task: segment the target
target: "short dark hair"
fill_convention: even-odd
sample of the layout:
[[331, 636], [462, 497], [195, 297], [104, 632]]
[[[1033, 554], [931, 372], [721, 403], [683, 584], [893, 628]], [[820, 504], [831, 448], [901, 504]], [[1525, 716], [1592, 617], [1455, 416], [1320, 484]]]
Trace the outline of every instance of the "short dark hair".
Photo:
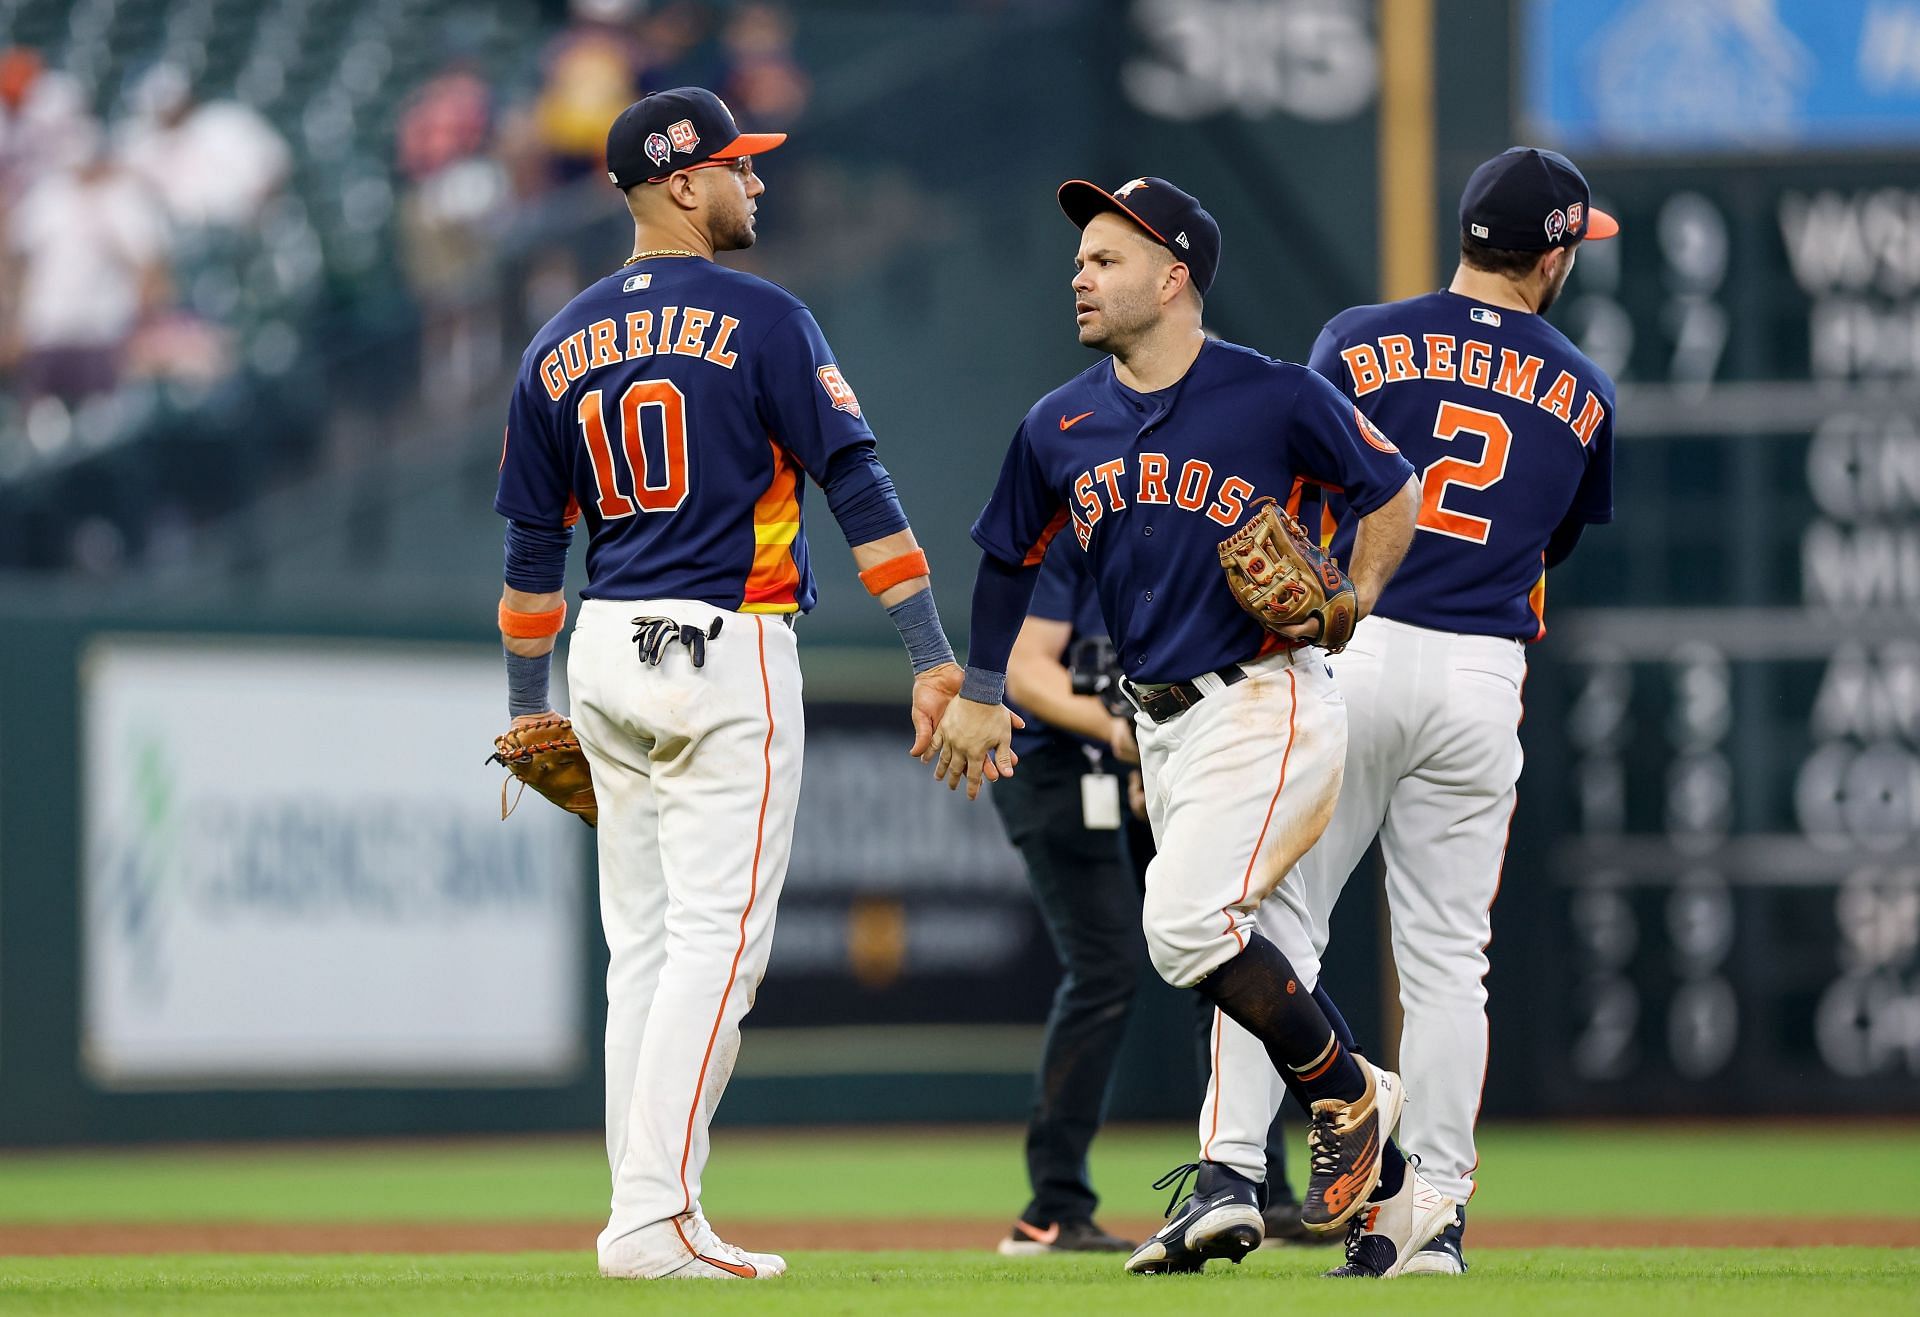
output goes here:
[[1520, 280], [1531, 274], [1549, 249], [1535, 250], [1520, 250], [1496, 247], [1480, 241], [1463, 232], [1460, 239], [1460, 260], [1471, 269]]

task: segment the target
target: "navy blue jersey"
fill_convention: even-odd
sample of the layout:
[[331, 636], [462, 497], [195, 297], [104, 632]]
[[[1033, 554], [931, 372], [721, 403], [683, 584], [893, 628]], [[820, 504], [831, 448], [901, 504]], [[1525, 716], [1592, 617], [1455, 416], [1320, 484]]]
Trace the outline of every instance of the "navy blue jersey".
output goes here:
[[[1052, 545], [1040, 567], [1028, 611], [1028, 616], [1071, 624], [1067, 651], [1060, 656], [1064, 666], [1070, 662], [1073, 646], [1088, 638], [1106, 638], [1107, 632], [1084, 555], [1067, 542], [1058, 541]], [[1013, 733], [1012, 748], [1019, 754], [1026, 755], [1043, 746], [1063, 740], [1071, 744], [1092, 745], [1105, 752], [1108, 744], [1059, 730], [1011, 700], [1007, 703], [1025, 719], [1026, 727]]]
[[[1403, 622], [1448, 631], [1535, 640], [1546, 633], [1544, 552], [1552, 532], [1564, 522], [1601, 523], [1612, 519], [1614, 388], [1609, 378], [1544, 318], [1443, 291], [1398, 302], [1350, 309], [1330, 320], [1317, 341], [1309, 363], [1355, 401], [1421, 471], [1421, 507], [1413, 544], [1372, 611]], [[1336, 497], [1326, 503], [1337, 526], [1332, 549], [1344, 562], [1354, 539], [1353, 521]]]
[[697, 258], [655, 258], [628, 266], [586, 288], [538, 333], [523, 358], [511, 403], [495, 507], [502, 515], [535, 526], [556, 528], [583, 514], [590, 533], [584, 598], [699, 600], [724, 609], [776, 613], [810, 610], [816, 596], [802, 524], [803, 472], [821, 478], [836, 451], [874, 439], [815, 321], [803, 303], [773, 283]]
[[1067, 526], [1088, 558], [1104, 618], [1128, 675], [1140, 682], [1171, 682], [1254, 658], [1271, 647], [1271, 635], [1240, 608], [1228, 586], [1216, 550], [1261, 498], [1288, 499], [1301, 479], [1343, 490], [1359, 514], [1370, 513], [1398, 493], [1412, 473], [1407, 463], [1342, 394], [1305, 367], [1273, 360], [1243, 346], [1208, 340], [1184, 378], [1166, 390], [1142, 395], [1119, 382], [1109, 357], [1041, 399], [1016, 432], [993, 495], [973, 527], [973, 538], [986, 552], [1009, 564], [1038, 564], [1055, 534]]

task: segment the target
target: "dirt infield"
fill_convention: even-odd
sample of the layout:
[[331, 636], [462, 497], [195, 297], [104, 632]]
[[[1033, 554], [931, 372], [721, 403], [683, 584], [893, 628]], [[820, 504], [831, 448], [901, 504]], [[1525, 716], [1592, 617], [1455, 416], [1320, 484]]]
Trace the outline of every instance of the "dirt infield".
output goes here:
[[[0, 1226], [0, 1256], [111, 1255], [189, 1253], [258, 1253], [287, 1254], [590, 1251], [599, 1222], [287, 1223], [208, 1222], [204, 1223], [98, 1223]], [[1614, 1247], [1790, 1247], [1836, 1245], [1920, 1248], [1920, 1219], [1870, 1218], [1779, 1218], [1589, 1219], [1475, 1222], [1469, 1237], [1471, 1248]], [[733, 1233], [749, 1238], [755, 1248], [783, 1250], [963, 1250], [992, 1248], [1000, 1232], [982, 1221], [921, 1219], [846, 1221], [805, 1220], [740, 1223]], [[1151, 1233], [1158, 1222], [1115, 1219], [1109, 1227], [1139, 1239]]]

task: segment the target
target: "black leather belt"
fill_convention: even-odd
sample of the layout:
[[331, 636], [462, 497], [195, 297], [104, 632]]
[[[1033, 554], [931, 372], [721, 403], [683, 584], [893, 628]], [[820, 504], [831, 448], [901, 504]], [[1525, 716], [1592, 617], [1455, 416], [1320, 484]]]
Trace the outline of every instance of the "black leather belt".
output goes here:
[[[1123, 678], [1120, 688], [1131, 702], [1157, 724], [1164, 724], [1181, 715], [1201, 699], [1206, 693], [1192, 681], [1142, 685]], [[1228, 664], [1207, 674], [1219, 678], [1224, 685], [1230, 686], [1246, 679], [1248, 674], [1239, 664]]]

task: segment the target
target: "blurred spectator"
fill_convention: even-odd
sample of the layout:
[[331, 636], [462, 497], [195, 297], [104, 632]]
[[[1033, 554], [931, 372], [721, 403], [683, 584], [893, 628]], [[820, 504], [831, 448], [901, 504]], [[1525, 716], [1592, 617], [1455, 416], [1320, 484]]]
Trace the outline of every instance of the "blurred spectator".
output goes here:
[[646, 56], [634, 24], [642, 6], [638, 0], [571, 0], [572, 23], [547, 47], [545, 81], [533, 107], [533, 122], [556, 181], [563, 182], [602, 171], [606, 132], [615, 117], [640, 95]]
[[781, 6], [765, 3], [742, 4], [728, 21], [721, 39], [728, 67], [721, 91], [739, 120], [764, 125], [768, 131], [791, 128], [804, 112], [811, 86], [793, 53], [794, 25], [790, 14]]
[[45, 69], [38, 52], [26, 47], [13, 47], [0, 54], [0, 208], [8, 207], [23, 197], [42, 176], [68, 162], [94, 131], [81, 89], [75, 80], [63, 73]]
[[110, 155], [98, 123], [86, 120], [69, 141], [70, 161], [40, 180], [9, 216], [7, 233], [10, 322], [6, 333], [7, 356], [18, 358], [18, 384], [27, 399], [54, 397], [70, 405], [113, 388], [121, 375], [125, 349], [141, 319], [165, 300], [167, 226], [154, 196]]
[[724, 72], [711, 39], [714, 19], [714, 6], [701, 0], [670, 0], [651, 11], [640, 26], [643, 55], [642, 92], [650, 92], [684, 84], [718, 88], [724, 81]]
[[141, 80], [133, 95], [134, 117], [122, 128], [121, 154], [126, 163], [161, 197], [172, 220], [181, 228], [250, 228], [290, 174], [292, 155], [286, 142], [265, 118], [236, 100], [195, 101], [188, 76], [174, 64], [155, 65]]
[[400, 205], [400, 256], [402, 268], [422, 311], [423, 386], [430, 400], [440, 402], [467, 396], [497, 364], [499, 334], [484, 294], [489, 286], [481, 278], [494, 252], [499, 214], [509, 191], [505, 170], [490, 152], [492, 105], [488, 85], [464, 61], [458, 61], [417, 89], [402, 110], [397, 129], [397, 169], [405, 183]]

